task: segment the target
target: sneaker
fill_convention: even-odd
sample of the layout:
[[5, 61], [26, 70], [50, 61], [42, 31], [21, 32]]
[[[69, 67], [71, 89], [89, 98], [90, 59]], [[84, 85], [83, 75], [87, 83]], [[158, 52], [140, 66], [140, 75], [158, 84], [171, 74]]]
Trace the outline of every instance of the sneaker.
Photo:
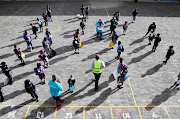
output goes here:
[[147, 45], [151, 45], [151, 43], [150, 43]]
[[47, 66], [49, 67], [49, 63]]
[[46, 80], [44, 80], [44, 85], [46, 82]]
[[33, 51], [33, 46], [32, 49]]
[[76, 53], [79, 54], [79, 52]]
[[102, 40], [102, 38], [99, 39]]

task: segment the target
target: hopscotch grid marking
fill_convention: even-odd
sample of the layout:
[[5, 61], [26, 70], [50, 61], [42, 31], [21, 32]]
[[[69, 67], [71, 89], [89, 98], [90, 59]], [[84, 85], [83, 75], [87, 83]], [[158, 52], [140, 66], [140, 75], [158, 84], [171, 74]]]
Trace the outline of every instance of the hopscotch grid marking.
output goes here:
[[171, 119], [171, 118], [165, 106], [164, 107], [164, 108], [169, 118], [170, 119]]
[[85, 107], [83, 107], [83, 119], [85, 119]]
[[141, 113], [140, 108], [139, 110], [139, 106], [138, 105], [138, 109], [140, 116], [140, 118], [143, 119]]
[[54, 119], [56, 118], [57, 108], [56, 106], [54, 117]]
[[28, 109], [24, 118], [25, 119], [26, 119], [27, 116], [30, 108], [31, 106], [31, 104], [28, 108]]
[[27, 5], [25, 6], [15, 13], [0, 23], [0, 25], [4, 23], [5, 22], [18, 13], [26, 7], [29, 5]]
[[112, 119], [113, 119], [113, 114], [112, 107], [110, 107], [111, 113], [111, 115]]

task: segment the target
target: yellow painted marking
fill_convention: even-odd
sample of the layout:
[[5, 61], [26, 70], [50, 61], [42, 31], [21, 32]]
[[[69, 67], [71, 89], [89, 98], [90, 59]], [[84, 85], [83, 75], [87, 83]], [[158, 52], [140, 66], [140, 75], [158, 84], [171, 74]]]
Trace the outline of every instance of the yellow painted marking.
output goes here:
[[134, 100], [135, 106], [137, 106], [136, 102], [133, 91], [131, 85], [129, 78], [128, 79], [128, 80], [132, 94]]
[[0, 23], [0, 25], [4, 23], [4, 22], [8, 20], [16, 14], [18, 13], [26, 7], [29, 5], [26, 5], [26, 6], [22, 8], [18, 11], [6, 19]]
[[73, 103], [74, 101], [75, 100], [70, 101]]
[[[50, 32], [53, 33], [54, 33], [58, 31], [59, 29], [60, 31], [60, 25], [56, 24], [49, 24], [51, 25], [47, 25], [50, 26], [55, 25], [53, 26], [58, 26], [58, 29], [57, 30]], [[44, 32], [45, 32], [45, 31], [44, 30]], [[46, 27], [47, 27], [47, 26], [46, 26]]]
[[29, 106], [24, 119], [26, 119], [27, 116], [30, 108], [32, 106]]
[[85, 119], [85, 107], [83, 107], [83, 119]]
[[109, 103], [110, 103], [110, 100], [106, 101]]
[[12, 27], [13, 27], [13, 26], [12, 25]]
[[146, 102], [146, 100], [143, 100], [143, 102]]
[[109, 19], [110, 21], [110, 17], [106, 8], [105, 8]]
[[2, 110], [3, 106], [1, 106], [0, 111]]
[[111, 113], [111, 115], [112, 119], [113, 119], [113, 116], [112, 107], [110, 107]]
[[179, 98], [178, 101], [179, 102], [180, 102]]
[[140, 118], [143, 119], [140, 111], [139, 107], [138, 105], [138, 109], [140, 116]]
[[173, 15], [171, 14], [175, 14], [176, 13], [172, 13], [164, 17], [163, 22], [164, 24], [171, 32], [180, 37], [180, 35], [176, 33], [172, 30], [171, 29], [170, 27], [165, 24], [165, 22], [164, 22], [167, 17]]
[[54, 119], [56, 118], [57, 107], [56, 106], [54, 117]]
[[164, 107], [164, 108], [169, 118], [170, 119], [171, 119], [171, 118], [165, 106]]

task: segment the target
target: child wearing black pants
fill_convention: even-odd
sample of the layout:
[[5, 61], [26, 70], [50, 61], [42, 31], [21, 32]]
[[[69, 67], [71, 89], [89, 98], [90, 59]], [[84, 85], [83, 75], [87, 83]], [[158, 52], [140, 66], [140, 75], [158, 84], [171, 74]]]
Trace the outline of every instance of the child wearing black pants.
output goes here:
[[38, 96], [35, 91], [36, 91], [36, 89], [33, 83], [28, 79], [26, 80], [25, 81], [25, 88], [27, 93], [31, 94], [32, 98], [32, 100], [38, 102], [39, 100], [38, 101]]
[[4, 101], [3, 92], [2, 93], [3, 90], [0, 86], [0, 98], [1, 96], [0, 101], [3, 102]]

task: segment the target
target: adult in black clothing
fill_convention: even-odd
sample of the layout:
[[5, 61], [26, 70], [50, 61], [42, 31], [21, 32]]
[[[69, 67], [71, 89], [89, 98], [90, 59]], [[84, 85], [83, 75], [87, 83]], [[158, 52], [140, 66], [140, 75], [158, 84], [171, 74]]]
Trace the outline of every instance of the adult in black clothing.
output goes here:
[[36, 36], [35, 39], [37, 38], [37, 34], [38, 28], [34, 25], [31, 23], [30, 24], [32, 27], [33, 34]]
[[10, 70], [6, 63], [7, 62], [2, 62], [0, 65], [1, 68], [3, 73], [9, 78], [9, 83], [8, 84], [12, 85], [12, 76], [10, 72]]
[[27, 93], [31, 94], [32, 98], [32, 100], [38, 102], [38, 96], [35, 91], [36, 91], [36, 89], [33, 83], [28, 79], [26, 80], [25, 81], [25, 88]]
[[169, 48], [166, 55], [166, 59], [167, 60], [163, 61], [166, 65], [167, 61], [170, 59], [170, 55], [171, 57], [174, 53], [173, 46], [169, 46]]
[[118, 24], [115, 17], [114, 17], [110, 20], [111, 24], [110, 29], [111, 32], [109, 36], [110, 36], [115, 29], [116, 29], [116, 25]]
[[154, 32], [156, 28], [155, 21], [153, 21], [153, 22], [149, 27], [147, 32], [145, 36], [151, 31], [153, 31]]
[[161, 40], [161, 37], [159, 33], [158, 33], [156, 37], [155, 38], [154, 44], [152, 50], [152, 52], [156, 52], [155, 51], [158, 45]]

